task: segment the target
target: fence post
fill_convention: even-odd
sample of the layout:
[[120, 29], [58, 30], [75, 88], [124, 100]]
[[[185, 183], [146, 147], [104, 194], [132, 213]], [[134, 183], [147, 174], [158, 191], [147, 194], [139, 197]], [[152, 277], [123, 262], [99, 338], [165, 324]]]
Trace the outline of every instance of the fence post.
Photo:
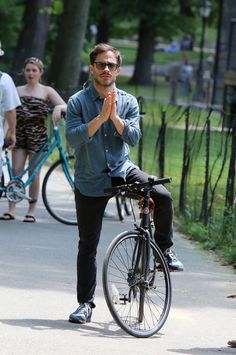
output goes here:
[[183, 161], [181, 179], [180, 185], [179, 204], [179, 209], [180, 213], [184, 214], [185, 210], [186, 187], [186, 185], [190, 162], [189, 149], [189, 110], [190, 110], [189, 106], [188, 106], [185, 113], [185, 127], [184, 140], [183, 157]]
[[138, 165], [141, 170], [142, 170], [143, 160], [142, 161], [143, 153], [143, 116], [144, 116], [146, 112], [144, 110], [144, 98], [140, 96], [137, 99], [139, 106], [139, 110], [140, 120], [139, 125], [140, 123], [140, 129], [142, 134], [139, 142], [138, 149]]
[[232, 127], [232, 131], [231, 148], [231, 152], [229, 166], [228, 176], [227, 180], [226, 193], [225, 206], [230, 208], [231, 209], [233, 208], [234, 200], [234, 192], [235, 174], [236, 154], [236, 118], [234, 115], [232, 118], [231, 116]]
[[210, 112], [206, 120], [206, 148], [205, 172], [205, 177], [203, 193], [202, 200], [201, 211], [200, 216], [200, 220], [203, 221], [204, 225], [207, 225], [209, 216], [208, 213], [208, 199], [209, 179], [209, 172], [210, 152], [210, 131], [211, 127], [210, 116], [211, 112]]
[[165, 171], [165, 147], [166, 129], [166, 112], [164, 111], [162, 111], [161, 120], [161, 127], [159, 133], [160, 137], [160, 141], [159, 158], [159, 165], [160, 177], [164, 177]]

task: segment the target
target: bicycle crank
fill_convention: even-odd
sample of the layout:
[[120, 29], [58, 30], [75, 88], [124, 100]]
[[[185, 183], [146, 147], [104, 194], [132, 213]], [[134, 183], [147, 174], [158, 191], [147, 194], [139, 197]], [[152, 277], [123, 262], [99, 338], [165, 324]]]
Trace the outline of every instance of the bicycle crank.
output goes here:
[[21, 201], [24, 199], [30, 200], [30, 198], [25, 195], [25, 190], [24, 183], [20, 180], [13, 180], [9, 182], [6, 188], [6, 196], [9, 202], [17, 203]]

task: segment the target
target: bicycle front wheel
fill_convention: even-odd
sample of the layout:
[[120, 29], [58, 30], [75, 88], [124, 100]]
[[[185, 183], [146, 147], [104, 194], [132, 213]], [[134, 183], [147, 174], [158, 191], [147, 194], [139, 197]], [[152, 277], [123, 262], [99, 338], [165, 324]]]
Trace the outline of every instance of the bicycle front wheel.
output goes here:
[[44, 204], [47, 210], [51, 216], [60, 222], [69, 225], [77, 225], [76, 213], [74, 197], [74, 185], [73, 181], [74, 171], [74, 157], [70, 156], [68, 159], [68, 164], [65, 165], [63, 159], [59, 160], [52, 165], [46, 174], [43, 181], [42, 190], [42, 196]]
[[108, 248], [103, 265], [103, 286], [105, 298], [109, 309], [114, 319], [121, 328], [133, 336], [141, 338], [150, 337], [160, 330], [164, 324], [168, 316], [171, 304], [171, 284], [169, 272], [166, 263], [160, 250], [153, 242], [151, 242], [150, 261], [147, 280], [144, 279], [144, 263], [147, 260], [144, 251], [146, 247], [146, 243], [143, 237], [138, 231], [122, 233], [115, 238]]

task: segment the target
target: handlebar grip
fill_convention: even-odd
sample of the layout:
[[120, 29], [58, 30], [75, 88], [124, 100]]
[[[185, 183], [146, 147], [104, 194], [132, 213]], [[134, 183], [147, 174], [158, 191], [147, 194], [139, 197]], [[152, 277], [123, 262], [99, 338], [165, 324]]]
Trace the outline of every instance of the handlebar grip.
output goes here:
[[2, 149], [3, 151], [7, 149], [8, 149], [9, 144], [5, 141], [7, 140], [4, 140], [4, 143]]
[[66, 113], [67, 112], [63, 111], [61, 113], [61, 118], [65, 119], [66, 117]]
[[[65, 120], [66, 116], [66, 112], [65, 111], [61, 111], [61, 118], [64, 118]], [[51, 114], [52, 114], [53, 110], [53, 108], [52, 107], [48, 107], [48, 113]]]
[[172, 178], [170, 177], [166, 178], [162, 178], [158, 179], [158, 184], [162, 184], [171, 183], [172, 182]]

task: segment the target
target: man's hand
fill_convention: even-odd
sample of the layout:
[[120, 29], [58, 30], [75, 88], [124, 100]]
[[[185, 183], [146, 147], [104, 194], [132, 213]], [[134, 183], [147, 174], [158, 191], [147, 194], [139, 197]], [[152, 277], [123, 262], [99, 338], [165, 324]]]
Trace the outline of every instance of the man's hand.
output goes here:
[[100, 112], [100, 117], [102, 118], [104, 122], [108, 120], [111, 116], [113, 112], [114, 108], [115, 92], [113, 89], [112, 91], [108, 93], [107, 97], [104, 98], [104, 100], [101, 113]]
[[123, 120], [118, 117], [116, 110], [116, 103], [115, 90], [111, 90], [108, 94], [104, 99], [102, 109], [100, 114], [87, 124], [88, 129], [88, 133], [89, 137], [92, 137], [102, 125], [104, 123], [110, 119], [113, 123], [117, 131], [120, 135], [122, 135], [124, 128], [124, 124]]
[[123, 120], [119, 117], [116, 111], [116, 99], [115, 90], [113, 89], [110, 94], [110, 101], [111, 105], [110, 118], [112, 121], [117, 131], [121, 136], [124, 130], [124, 124]]
[[116, 109], [116, 99], [115, 90], [113, 89], [110, 94], [111, 106], [110, 117], [112, 120], [117, 116]]

